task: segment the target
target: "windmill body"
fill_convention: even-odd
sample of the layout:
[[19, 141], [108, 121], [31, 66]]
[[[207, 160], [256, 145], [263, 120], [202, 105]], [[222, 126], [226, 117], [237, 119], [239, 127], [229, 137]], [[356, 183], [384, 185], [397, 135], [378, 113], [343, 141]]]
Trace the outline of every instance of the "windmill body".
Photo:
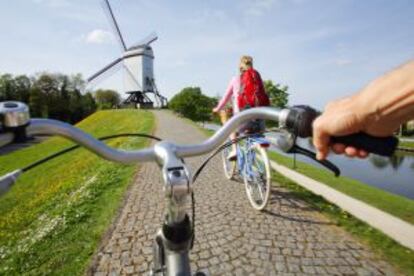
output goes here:
[[131, 92], [138, 91], [147, 92], [151, 92], [155, 89], [152, 84], [155, 80], [154, 79], [154, 65], [153, 67], [154, 56], [152, 48], [149, 46], [144, 47], [140, 47], [135, 49], [128, 50], [124, 55], [123, 59], [127, 72], [124, 72], [124, 86], [125, 92]]
[[[154, 54], [150, 44], [159, 38], [154, 34], [150, 35], [142, 41], [129, 48], [127, 48], [116, 20], [108, 0], [102, 0], [103, 7], [109, 19], [115, 35], [118, 39], [122, 52], [122, 56], [116, 59], [87, 79], [89, 83], [90, 83], [102, 78], [117, 65], [122, 65], [124, 73], [124, 90], [128, 95], [127, 99], [122, 103], [125, 105], [141, 108], [150, 108], [154, 106], [164, 108], [167, 104], [167, 99], [159, 93], [155, 84], [154, 71]], [[153, 100], [151, 98], [155, 99], [155, 105]]]

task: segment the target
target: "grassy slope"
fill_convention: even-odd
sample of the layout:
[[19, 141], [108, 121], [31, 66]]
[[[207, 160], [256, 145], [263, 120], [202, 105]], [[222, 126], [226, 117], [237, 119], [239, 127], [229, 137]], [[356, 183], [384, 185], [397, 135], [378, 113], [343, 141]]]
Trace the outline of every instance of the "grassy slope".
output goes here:
[[[368, 204], [400, 218], [410, 223], [414, 224], [414, 201], [404, 197], [386, 192], [377, 188], [373, 187], [354, 179], [342, 176], [337, 178], [329, 171], [312, 166], [303, 162], [297, 161], [297, 166], [296, 171], [308, 176], [325, 184], [352, 197], [368, 203]], [[279, 163], [288, 167], [292, 167], [292, 159], [270, 151], [270, 157]]]
[[[0, 199], [0, 274], [29, 274], [78, 275], [83, 273], [103, 234], [108, 228], [121, 203], [122, 197], [137, 167], [115, 164], [101, 159], [84, 149], [80, 149], [48, 162], [21, 176], [11, 191]], [[97, 137], [105, 135], [127, 132], [141, 132], [150, 133], [154, 125], [154, 118], [150, 112], [131, 110], [99, 111], [83, 121], [78, 126]], [[72, 144], [60, 138], [52, 138], [45, 142], [13, 153], [6, 156], [0, 156], [0, 174], [19, 168], [67, 146]], [[119, 138], [110, 141], [110, 146], [124, 148], [139, 148], [147, 144], [148, 140], [133, 138]]]

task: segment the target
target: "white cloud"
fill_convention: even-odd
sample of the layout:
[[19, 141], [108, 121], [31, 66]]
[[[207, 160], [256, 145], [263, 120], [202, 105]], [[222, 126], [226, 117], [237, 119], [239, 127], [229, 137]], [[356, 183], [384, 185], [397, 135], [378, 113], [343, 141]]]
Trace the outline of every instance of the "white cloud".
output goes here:
[[113, 41], [113, 36], [111, 32], [100, 29], [95, 29], [86, 35], [85, 39], [86, 43], [91, 44], [103, 44], [112, 43]]

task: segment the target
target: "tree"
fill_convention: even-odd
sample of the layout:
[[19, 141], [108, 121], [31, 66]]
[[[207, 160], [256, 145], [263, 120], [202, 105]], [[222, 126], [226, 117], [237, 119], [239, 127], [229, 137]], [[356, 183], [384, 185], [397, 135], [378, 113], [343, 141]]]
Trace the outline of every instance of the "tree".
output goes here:
[[217, 101], [216, 99], [204, 95], [199, 87], [187, 87], [183, 89], [171, 99], [169, 103], [169, 107], [174, 111], [182, 115], [183, 116], [195, 121], [201, 121], [203, 122], [209, 120], [211, 116], [211, 112], [212, 108], [216, 105]]
[[29, 105], [29, 109], [33, 117], [43, 117], [61, 120], [72, 123], [75, 123], [96, 110], [96, 105], [95, 101], [90, 93], [81, 94], [85, 87], [85, 82], [80, 74], [69, 76], [62, 74], [52, 74], [44, 72], [31, 77], [23, 75], [14, 77], [10, 74], [6, 74], [0, 75], [0, 101], [7, 101], [14, 100], [24, 102]]
[[54, 75], [44, 72], [39, 75], [36, 79], [33, 85], [34, 89], [40, 94], [44, 102], [43, 113], [42, 111], [44, 117], [52, 118], [56, 118], [55, 110], [55, 105], [57, 100], [58, 86], [58, 80]]
[[17, 96], [15, 92], [14, 81], [13, 76], [10, 74], [4, 74], [0, 76], [0, 101], [11, 100], [16, 100], [17, 98]]
[[99, 109], [108, 109], [113, 108], [119, 105], [120, 103], [120, 96], [116, 91], [110, 90], [100, 90], [102, 89], [95, 91], [95, 99]]
[[271, 104], [271, 106], [279, 107], [280, 108], [285, 108], [288, 103], [288, 98], [289, 94], [287, 93], [288, 89], [288, 86], [283, 86], [280, 84], [274, 84], [272, 80], [265, 80], [264, 82], [264, 86], [265, 90], [269, 96]]
[[37, 88], [32, 88], [29, 95], [29, 109], [32, 117], [47, 117], [47, 109], [46, 104], [44, 100], [44, 96], [41, 91]]
[[87, 116], [93, 113], [97, 109], [97, 105], [94, 99], [92, 94], [88, 92], [84, 95], [82, 97], [81, 101], [83, 113], [83, 116]]

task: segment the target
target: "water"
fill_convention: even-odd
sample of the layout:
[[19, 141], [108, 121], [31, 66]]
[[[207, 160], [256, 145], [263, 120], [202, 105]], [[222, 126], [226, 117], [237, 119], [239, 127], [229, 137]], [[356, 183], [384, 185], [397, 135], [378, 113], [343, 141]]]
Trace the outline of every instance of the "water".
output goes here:
[[[341, 171], [341, 175], [356, 179], [369, 185], [382, 189], [391, 193], [400, 195], [414, 200], [414, 155], [402, 152], [391, 158], [384, 158], [374, 155], [370, 155], [370, 157], [366, 159], [354, 159], [343, 156], [333, 154], [329, 156], [329, 160], [339, 167]], [[308, 139], [299, 139], [298, 144], [313, 151], [315, 151]], [[319, 166], [317, 163], [306, 157], [300, 155], [296, 155], [298, 160], [314, 165]], [[219, 126], [211, 124], [205, 124], [205, 128], [216, 130]]]

